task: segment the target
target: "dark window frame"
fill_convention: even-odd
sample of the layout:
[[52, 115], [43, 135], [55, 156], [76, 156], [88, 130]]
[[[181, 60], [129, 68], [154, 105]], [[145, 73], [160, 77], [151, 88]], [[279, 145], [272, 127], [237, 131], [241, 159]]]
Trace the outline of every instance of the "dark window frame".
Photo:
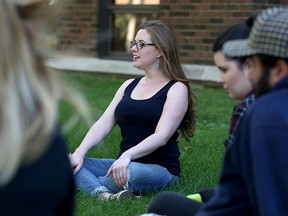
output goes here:
[[113, 23], [113, 14], [131, 14], [132, 11], [134, 15], [135, 14], [142, 14], [159, 13], [159, 9], [160, 5], [115, 5], [113, 0], [101, 0], [100, 4], [99, 17], [98, 21], [99, 23], [99, 31], [97, 40], [98, 42], [98, 57], [101, 58], [106, 59], [129, 60], [131, 59], [131, 55], [125, 52], [116, 52], [111, 51], [111, 44]]

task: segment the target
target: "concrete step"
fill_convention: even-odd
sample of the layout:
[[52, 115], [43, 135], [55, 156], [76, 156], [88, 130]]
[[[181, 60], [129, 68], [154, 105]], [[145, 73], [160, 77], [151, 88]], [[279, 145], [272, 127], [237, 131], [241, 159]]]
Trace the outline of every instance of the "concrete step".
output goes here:
[[[103, 73], [126, 76], [139, 76], [143, 75], [143, 71], [134, 68], [131, 61], [109, 60], [90, 57], [70, 56], [52, 56], [47, 59], [46, 65], [51, 68], [61, 70], [82, 72], [95, 73]], [[213, 66], [203, 65], [199, 65], [183, 64], [182, 66], [186, 69], [185, 71], [188, 79], [194, 81], [207, 82], [211, 82], [217, 84], [219, 80], [219, 72], [217, 67]]]

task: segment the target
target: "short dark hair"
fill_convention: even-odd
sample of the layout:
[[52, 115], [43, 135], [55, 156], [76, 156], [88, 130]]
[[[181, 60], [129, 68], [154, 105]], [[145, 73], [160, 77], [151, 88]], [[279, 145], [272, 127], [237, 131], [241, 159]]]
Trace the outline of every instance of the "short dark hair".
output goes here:
[[243, 22], [230, 26], [223, 31], [216, 39], [213, 45], [212, 49], [213, 53], [217, 52], [222, 50], [224, 43], [231, 40], [246, 39], [250, 36], [249, 35], [251, 28], [253, 25], [254, 20], [256, 16], [257, 15], [252, 15], [244, 22]]
[[[249, 37], [250, 31], [253, 25], [253, 23], [257, 15], [257, 13], [256, 13], [252, 15], [244, 22], [243, 22], [230, 26], [223, 31], [216, 39], [212, 47], [212, 52], [215, 53], [219, 51], [222, 51], [223, 47], [223, 46], [226, 42], [231, 40], [246, 39]], [[230, 57], [224, 56], [228, 59], [235, 60], [238, 64], [239, 68], [241, 68], [245, 61], [247, 57]]]

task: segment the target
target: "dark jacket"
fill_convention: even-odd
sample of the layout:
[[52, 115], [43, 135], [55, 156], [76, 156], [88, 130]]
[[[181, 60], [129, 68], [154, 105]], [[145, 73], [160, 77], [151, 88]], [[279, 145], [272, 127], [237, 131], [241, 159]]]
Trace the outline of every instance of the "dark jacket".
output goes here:
[[226, 151], [223, 167], [218, 186], [214, 196], [196, 216], [220, 215], [225, 216], [238, 216], [260, 215], [275, 216], [288, 216], [288, 116], [288, 78], [285, 78], [274, 86], [271, 91], [257, 99], [245, 115], [237, 133], [235, 141]]

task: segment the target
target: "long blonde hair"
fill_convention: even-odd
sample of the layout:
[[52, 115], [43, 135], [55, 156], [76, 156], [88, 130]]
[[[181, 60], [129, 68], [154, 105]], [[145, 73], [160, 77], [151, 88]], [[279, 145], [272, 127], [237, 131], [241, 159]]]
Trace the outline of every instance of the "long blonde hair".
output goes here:
[[34, 1], [30, 4], [20, 6], [15, 3], [16, 0], [1, 0], [0, 11], [0, 48], [1, 52], [0, 59], [0, 156], [0, 186], [5, 185], [15, 174], [21, 165], [31, 163], [37, 159], [45, 150], [54, 131], [57, 126], [58, 115], [58, 105], [60, 100], [65, 98], [77, 107], [77, 108], [84, 116], [87, 110], [85, 105], [81, 99], [73, 97], [66, 92], [63, 88], [63, 84], [57, 76], [49, 71], [44, 65], [44, 60], [34, 43], [35, 38], [31, 27], [34, 21], [35, 15], [39, 6], [50, 1]]

